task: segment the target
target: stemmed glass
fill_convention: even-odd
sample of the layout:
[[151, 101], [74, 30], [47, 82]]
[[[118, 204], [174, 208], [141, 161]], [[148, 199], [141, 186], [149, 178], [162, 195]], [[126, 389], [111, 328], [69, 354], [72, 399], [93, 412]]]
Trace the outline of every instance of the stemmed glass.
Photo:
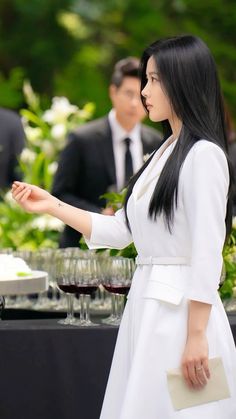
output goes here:
[[103, 319], [103, 323], [115, 325], [119, 325], [122, 317], [124, 305], [124, 296], [127, 296], [130, 288], [135, 265], [133, 260], [128, 258], [120, 257], [111, 257], [106, 260], [103, 272], [103, 277], [102, 281], [104, 288], [114, 296], [113, 305], [113, 312], [109, 318]]
[[[35, 270], [42, 270], [48, 272], [48, 288], [45, 292], [38, 295], [38, 299], [34, 306], [34, 310], [50, 310], [56, 307], [57, 303], [56, 294], [57, 289], [56, 288], [55, 274], [54, 270], [55, 266], [55, 258], [57, 250], [49, 248], [41, 248], [33, 253], [32, 262], [32, 268]], [[49, 299], [49, 291], [51, 294], [51, 299]]]
[[74, 259], [70, 258], [62, 257], [58, 257], [55, 262], [55, 274], [58, 288], [66, 294], [67, 304], [67, 317], [58, 321], [59, 324], [66, 325], [77, 325], [77, 320], [74, 316], [74, 310], [73, 306], [74, 300], [74, 295], [77, 291], [77, 287], [73, 281], [74, 275], [73, 276], [74, 266], [74, 262], [73, 264]]
[[76, 291], [80, 297], [80, 319], [76, 321], [78, 325], [85, 326], [95, 326], [96, 324], [91, 321], [90, 316], [90, 307], [91, 295], [98, 289], [99, 283], [99, 264], [97, 258], [94, 256], [90, 257], [85, 255], [85, 258], [74, 259], [72, 263], [73, 265], [73, 282], [76, 287]]
[[[28, 295], [17, 295], [15, 301], [12, 305], [12, 307], [17, 308], [22, 308], [20, 309], [26, 308], [24, 309], [31, 308], [32, 308], [32, 302], [29, 300]], [[18, 257], [24, 260], [31, 269], [32, 265], [32, 251], [28, 250], [21, 250], [17, 251], [13, 251], [12, 253], [14, 257]]]
[[[111, 309], [111, 294], [107, 293], [102, 284], [100, 280], [100, 283], [97, 292], [96, 292], [94, 297], [91, 302], [90, 307], [90, 309], [91, 313], [95, 313], [100, 316], [101, 315], [105, 313], [106, 314], [110, 313]], [[92, 252], [92, 257], [96, 257], [98, 261], [99, 267], [99, 273], [100, 279], [102, 276], [102, 270], [104, 262], [109, 256], [109, 251], [107, 250], [103, 250], [94, 254], [94, 252], [90, 250], [86, 252], [91, 258], [91, 254]]]

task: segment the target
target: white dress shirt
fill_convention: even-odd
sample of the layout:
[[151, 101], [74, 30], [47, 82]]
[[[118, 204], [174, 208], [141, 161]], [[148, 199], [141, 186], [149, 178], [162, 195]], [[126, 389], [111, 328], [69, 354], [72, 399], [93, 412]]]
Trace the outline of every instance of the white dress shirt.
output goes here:
[[128, 132], [120, 125], [116, 118], [115, 110], [113, 108], [109, 113], [108, 117], [110, 126], [111, 127], [113, 148], [115, 164], [116, 175], [117, 185], [116, 185], [119, 192], [124, 187], [125, 179], [125, 159], [126, 145], [124, 139], [128, 137], [131, 139], [130, 146], [130, 151], [132, 156], [133, 166], [134, 173], [136, 173], [143, 164], [143, 148], [141, 138], [141, 123], [136, 124], [132, 130]]

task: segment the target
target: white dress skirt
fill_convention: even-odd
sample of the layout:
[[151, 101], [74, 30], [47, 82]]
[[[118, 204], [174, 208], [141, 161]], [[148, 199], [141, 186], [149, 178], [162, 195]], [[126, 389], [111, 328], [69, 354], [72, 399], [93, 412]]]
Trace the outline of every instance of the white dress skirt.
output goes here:
[[[190, 151], [181, 170], [179, 182], [179, 197], [172, 232], [168, 230], [160, 215], [155, 222], [147, 216], [149, 202], [159, 175], [175, 144], [169, 144], [168, 139], [157, 152], [137, 182], [128, 203], [128, 215], [131, 228], [131, 233], [127, 228], [123, 210], [118, 211], [114, 217], [91, 213], [92, 221], [92, 234], [88, 244], [90, 248], [102, 247], [121, 248], [134, 241], [139, 257], [139, 263], [135, 272], [119, 331], [100, 419], [236, 419], [236, 351], [229, 323], [217, 291], [222, 267], [222, 250], [225, 234], [225, 213], [229, 178], [226, 159], [220, 148], [204, 140], [199, 141]], [[231, 398], [179, 410], [173, 408], [167, 386], [167, 370], [180, 367], [187, 335], [188, 304], [190, 299], [212, 304], [211, 312], [207, 328], [207, 335], [209, 347], [209, 358], [218, 356], [222, 357], [230, 390]]]

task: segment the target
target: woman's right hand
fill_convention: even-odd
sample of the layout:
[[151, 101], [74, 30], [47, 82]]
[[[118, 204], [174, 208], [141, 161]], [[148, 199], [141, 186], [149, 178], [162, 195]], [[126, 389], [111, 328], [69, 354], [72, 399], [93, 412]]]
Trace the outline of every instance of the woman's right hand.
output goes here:
[[36, 186], [28, 184], [23, 182], [15, 181], [12, 186], [12, 196], [20, 206], [28, 212], [37, 213], [48, 213], [52, 204], [56, 199], [56, 198], [46, 191]]

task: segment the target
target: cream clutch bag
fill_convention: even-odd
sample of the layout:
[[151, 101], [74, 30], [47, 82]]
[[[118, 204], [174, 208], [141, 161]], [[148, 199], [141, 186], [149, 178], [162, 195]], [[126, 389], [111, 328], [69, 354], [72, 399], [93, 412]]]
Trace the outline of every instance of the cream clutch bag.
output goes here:
[[225, 372], [222, 360], [220, 357], [216, 357], [209, 360], [209, 367], [211, 376], [206, 385], [202, 390], [191, 389], [187, 386], [183, 377], [180, 369], [174, 369], [167, 371], [167, 380], [169, 393], [171, 398], [174, 409], [178, 410], [214, 401], [225, 399], [230, 397], [230, 394]]

